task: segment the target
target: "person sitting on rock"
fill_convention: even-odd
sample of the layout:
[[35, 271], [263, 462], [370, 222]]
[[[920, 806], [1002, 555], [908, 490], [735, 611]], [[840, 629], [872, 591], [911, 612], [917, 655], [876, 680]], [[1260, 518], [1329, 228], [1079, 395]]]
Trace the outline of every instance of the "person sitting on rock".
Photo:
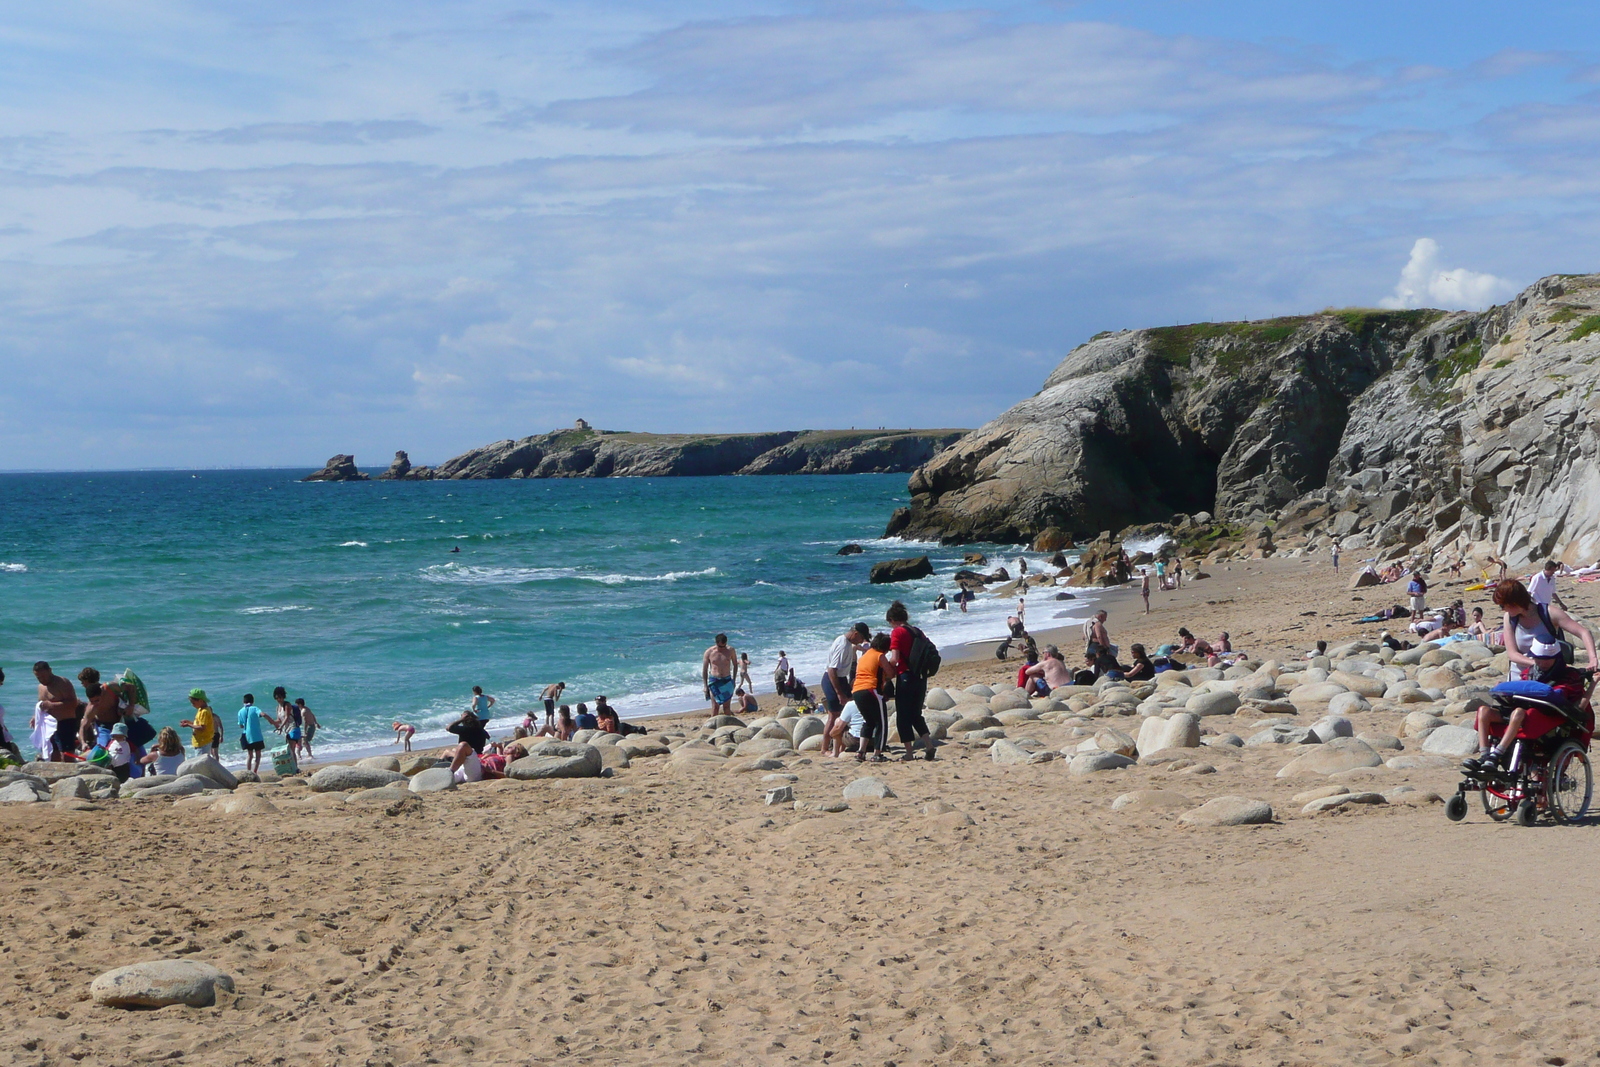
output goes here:
[[1097, 656], [1092, 652], [1086, 652], [1084, 658], [1084, 665], [1073, 675], [1073, 684], [1077, 686], [1093, 686], [1099, 676], [1096, 670]]
[[454, 750], [450, 767], [454, 780], [459, 784], [483, 780], [483, 770], [480, 756], [490, 742], [485, 726], [469, 708], [458, 720], [446, 727], [446, 731], [459, 737], [459, 743]]
[[1135, 643], [1130, 645], [1130, 651], [1133, 661], [1124, 675], [1126, 681], [1147, 681], [1153, 679], [1156, 673], [1155, 666], [1148, 656], [1145, 647], [1141, 644]]
[[1045, 647], [1043, 657], [1037, 664], [1027, 668], [1026, 673], [1032, 681], [1040, 685], [1039, 695], [1046, 695], [1059, 687], [1072, 684], [1072, 675], [1064, 663], [1057, 645], [1050, 644]]

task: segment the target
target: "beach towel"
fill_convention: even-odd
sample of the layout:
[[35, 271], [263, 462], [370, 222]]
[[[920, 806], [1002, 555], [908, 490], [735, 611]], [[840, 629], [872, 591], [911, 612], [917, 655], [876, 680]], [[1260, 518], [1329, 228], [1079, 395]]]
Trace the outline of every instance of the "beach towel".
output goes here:
[[34, 715], [34, 726], [30, 734], [30, 743], [41, 761], [49, 760], [51, 753], [51, 741], [59, 726], [54, 716], [44, 712], [42, 703], [37, 703]]

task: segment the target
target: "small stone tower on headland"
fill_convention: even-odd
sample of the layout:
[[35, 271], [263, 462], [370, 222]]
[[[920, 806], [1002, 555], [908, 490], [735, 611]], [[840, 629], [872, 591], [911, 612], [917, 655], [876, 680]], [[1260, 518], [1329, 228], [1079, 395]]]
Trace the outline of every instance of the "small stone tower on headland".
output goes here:
[[590, 431], [592, 428], [590, 424], [583, 418], [578, 418], [575, 423], [574, 428], [577, 431], [581, 432]]

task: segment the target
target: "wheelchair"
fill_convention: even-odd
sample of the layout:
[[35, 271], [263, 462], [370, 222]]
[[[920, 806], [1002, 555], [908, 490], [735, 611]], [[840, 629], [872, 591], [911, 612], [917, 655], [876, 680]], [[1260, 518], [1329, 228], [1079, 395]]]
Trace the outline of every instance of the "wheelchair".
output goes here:
[[[1593, 791], [1593, 774], [1588, 754], [1595, 724], [1591, 697], [1596, 684], [1596, 671], [1586, 669], [1587, 685], [1581, 702], [1575, 707], [1558, 700], [1547, 700], [1524, 695], [1494, 694], [1494, 700], [1507, 720], [1517, 707], [1525, 710], [1525, 717], [1503, 767], [1492, 770], [1467, 770], [1456, 792], [1445, 804], [1445, 815], [1455, 823], [1465, 818], [1468, 809], [1467, 792], [1479, 792], [1485, 813], [1496, 821], [1511, 820], [1522, 826], [1532, 826], [1545, 816], [1559, 825], [1579, 820], [1588, 814]], [[1506, 725], [1491, 726], [1491, 735], [1499, 740]]]

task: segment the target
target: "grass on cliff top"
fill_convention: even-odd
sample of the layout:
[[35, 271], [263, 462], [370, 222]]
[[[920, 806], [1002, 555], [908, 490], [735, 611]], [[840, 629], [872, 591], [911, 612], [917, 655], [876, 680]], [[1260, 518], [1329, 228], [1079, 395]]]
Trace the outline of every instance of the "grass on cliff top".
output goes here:
[[1284, 342], [1309, 320], [1309, 315], [1265, 320], [1198, 324], [1150, 329], [1155, 354], [1166, 363], [1188, 368], [1192, 355], [1199, 346], [1206, 343], [1215, 348], [1218, 342], [1239, 341], [1241, 346], [1228, 346], [1217, 356], [1219, 366], [1230, 372], [1237, 372], [1264, 349]]
[[1318, 318], [1331, 317], [1340, 321], [1351, 334], [1363, 339], [1378, 330], [1399, 327], [1413, 331], [1436, 320], [1446, 313], [1431, 309], [1403, 310], [1348, 308], [1326, 310], [1315, 316], [1293, 316], [1262, 320], [1197, 324], [1150, 329], [1155, 355], [1173, 366], [1188, 367], [1196, 349], [1203, 345], [1215, 351], [1218, 367], [1228, 373], [1237, 374], [1253, 361], [1285, 342], [1306, 324]]
[[1600, 330], [1600, 315], [1592, 315], [1583, 319], [1568, 337], [1568, 341], [1576, 341], [1588, 336]]

